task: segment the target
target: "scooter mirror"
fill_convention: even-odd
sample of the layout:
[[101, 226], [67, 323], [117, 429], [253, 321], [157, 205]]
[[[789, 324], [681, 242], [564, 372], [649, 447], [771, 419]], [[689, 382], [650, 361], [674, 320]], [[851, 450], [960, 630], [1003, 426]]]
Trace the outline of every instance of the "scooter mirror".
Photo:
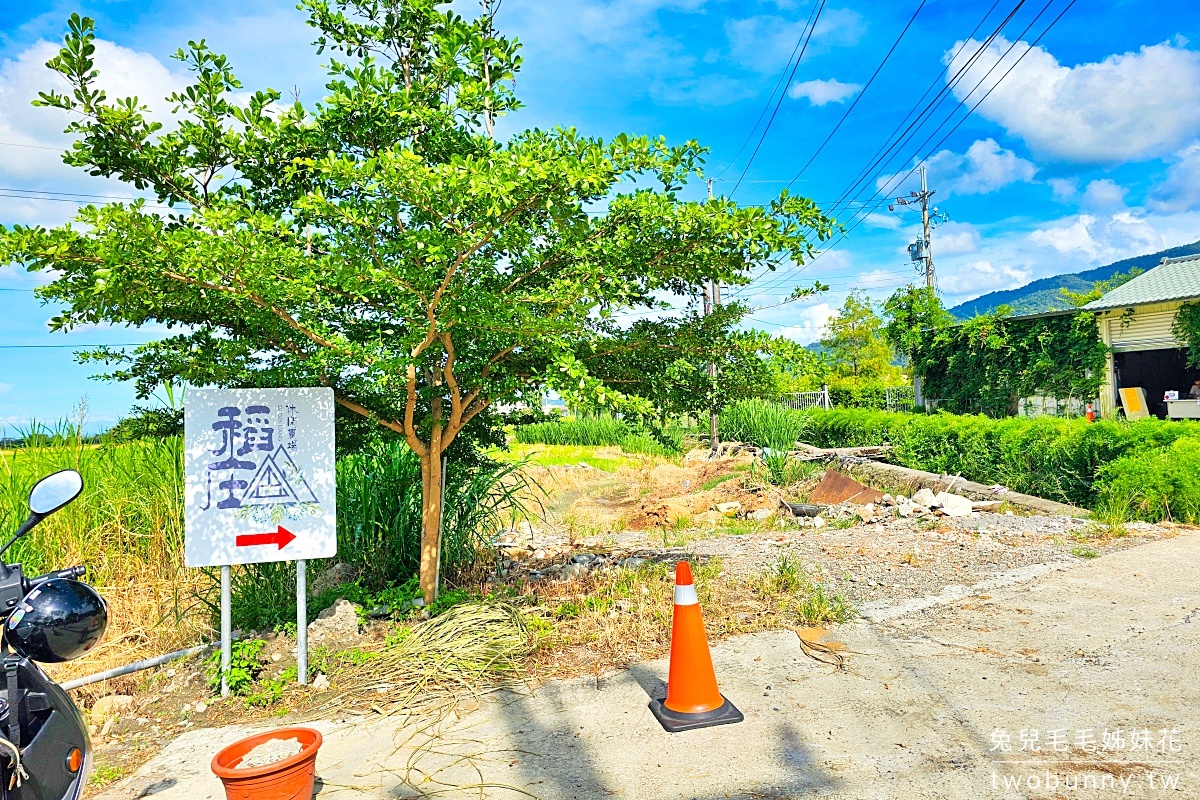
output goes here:
[[69, 469], [49, 475], [37, 483], [30, 492], [29, 506], [32, 513], [41, 516], [49, 515], [73, 501], [81, 492], [83, 488], [82, 476], [76, 471]]

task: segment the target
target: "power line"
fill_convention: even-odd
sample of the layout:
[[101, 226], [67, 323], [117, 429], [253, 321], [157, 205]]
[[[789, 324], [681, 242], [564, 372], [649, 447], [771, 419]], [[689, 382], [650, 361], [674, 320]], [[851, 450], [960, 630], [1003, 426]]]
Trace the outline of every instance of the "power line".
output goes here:
[[[917, 8], [868, 81], [857, 95], [830, 132], [807, 161], [796, 174], [797, 180], [820, 154], [854, 109], [878, 76], [923, 8], [927, 0], [922, 0]], [[787, 189], [793, 184], [789, 183]]]
[[[925, 160], [942, 145], [1000, 84], [1077, 0], [1071, 0], [1063, 10], [1021, 54], [1009, 68], [965, 114], [933, 146], [926, 150], [926, 146], [952, 118], [957, 109], [953, 110], [917, 148], [918, 156], [924, 149], [926, 154], [903, 175], [896, 174], [880, 187], [869, 197], [864, 205], [869, 204], [882, 194], [890, 192], [890, 187], [897, 186], [914, 173]], [[1017, 38], [960, 102], [961, 106], [965, 107], [965, 103], [1012, 51], [1023, 37], [1051, 6], [1055, 0], [1047, 0], [1041, 11], [1029, 22]], [[877, 209], [886, 199], [876, 203], [871, 210]], [[851, 229], [861, 223], [865, 216], [859, 218]], [[861, 206], [856, 215], [861, 214], [862, 210]]]
[[[1032, 43], [1028, 45], [1022, 53], [1004, 73], [967, 112], [964, 116], [959, 119], [949, 131], [931, 148], [927, 152], [925, 157], [922, 162], [927, 159], [929, 155], [944, 143], [961, 125], [987, 98], [1008, 76], [1024, 58], [1030, 52], [1034, 49], [1041, 40], [1073, 6], [1077, 0], [1070, 0], [1067, 4], [1055, 19], [1053, 19]], [[996, 63], [964, 99], [964, 102], [995, 68], [997, 66], [1002, 63], [1014, 46], [1010, 45], [1009, 49], [998, 59]], [[1055, 0], [1048, 0], [1040, 13], [1026, 27], [1020, 36], [1023, 36], [1049, 8]], [[900, 183], [917, 169], [919, 165], [914, 165], [904, 176], [900, 178]], [[863, 220], [860, 219], [851, 229], [846, 231], [846, 235]], [[927, 144], [930, 138], [938, 132], [936, 130], [922, 145]], [[875, 206], [881, 205], [883, 200]]]
[[[987, 91], [926, 154], [924, 160], [946, 141], [979, 106], [1007, 77], [1024, 58], [1075, 4], [1076, 0], [1070, 0], [1063, 9]], [[865, 214], [861, 213], [868, 204], [894, 183], [901, 182], [914, 173], [919, 166], [919, 162], [903, 175], [898, 174], [877, 189], [854, 216], [859, 218], [807, 264], [793, 268], [790, 273], [795, 274], [808, 268], [818, 259], [842, 241], [885, 201], [879, 201]], [[964, 106], [966, 101], [999, 64], [1001, 64], [1013, 48], [1051, 6], [1054, 0], [1048, 0], [1045, 5], [992, 67], [959, 104]], [[953, 111], [926, 139], [917, 150], [918, 154], [950, 119], [953, 115]], [[781, 276], [780, 281], [789, 279], [787, 274]], [[779, 280], [763, 288], [769, 288], [779, 282]], [[1012, 17], [1011, 13], [1001, 27]], [[989, 37], [989, 43], [994, 37]]]
[[[774, 109], [764, 128], [762, 133], [736, 184], [731, 191], [729, 197], [733, 197], [749, 170], [763, 143], [787, 93], [785, 89], [779, 96]], [[798, 55], [793, 64], [786, 83], [789, 87], [794, 76], [811, 40], [815, 27], [824, 8], [826, 0], [820, 0], [819, 4], [814, 8], [814, 14], [810, 17], [812, 21], [808, 28], [806, 37]]]
[[[939, 93], [894, 143], [861, 174], [843, 195], [842, 203], [850, 204], [869, 186], [870, 177], [878, 178], [899, 148], [910, 142], [924, 125], [946, 101], [952, 91], [964, 80], [979, 57], [986, 51], [1026, 0], [1020, 0], [1012, 11]], [[1000, 63], [996, 63], [956, 105], [916, 149], [916, 155], [951, 120], [959, 107], [965, 107], [966, 101]], [[1045, 12], [1053, 0], [1049, 0], [1043, 8], [1010, 45], [1004, 56], [1014, 48], [1019, 40]], [[882, 186], [877, 186], [876, 192], [865, 202], [869, 203], [892, 183], [891, 178]], [[881, 167], [872, 177], [871, 170]]]
[[59, 152], [63, 152], [67, 148], [59, 147], [55, 147], [39, 145], [17, 143], [11, 142], [0, 142], [0, 146], [5, 146], [22, 148], [50, 150]]
[[75, 198], [85, 198], [130, 200], [149, 199], [141, 197], [91, 194], [78, 192], [62, 192], [49, 190], [35, 189], [27, 189], [16, 187], [8, 187], [0, 186], [0, 191], [7, 192], [15, 192], [46, 195]]
[[908, 132], [930, 115], [936, 109], [939, 102], [958, 82], [966, 69], [972, 64], [1014, 16], [1026, 0], [1020, 0], [1006, 18], [975, 52], [965, 65], [946, 81], [943, 87], [908, 126], [901, 133], [901, 128], [906, 124], [941, 78], [948, 75], [950, 67], [997, 7], [1001, 0], [994, 0], [993, 4], [955, 51], [950, 60], [934, 77], [921, 96], [869, 159], [867, 165], [861, 168], [839, 199], [839, 203], [843, 200], [857, 187], [860, 180], [865, 176], [897, 147], [901, 146]]
[[758, 118], [734, 156], [713, 180], [718, 180], [735, 163], [752, 139], [755, 132], [765, 116], [782, 83], [786, 88], [785, 80], [788, 75], [789, 69], [804, 39], [804, 32], [811, 22], [816, 9], [815, 4], [812, 12], [811, 10], [809, 19], [802, 28], [792, 52], [787, 61]]
[[[848, 206], [857, 202], [851, 194], [858, 187], [862, 180], [867, 179], [871, 170], [887, 159], [895, 148], [902, 145], [906, 139], [906, 135], [913, 129], [913, 125], [921, 125], [944, 100], [947, 92], [960, 81], [965, 73], [965, 68], [961, 69], [947, 82], [948, 86], [942, 89], [909, 126], [899, 138], [888, 145], [888, 141], [892, 140], [896, 132], [921, 104], [922, 100], [928, 95], [929, 87], [923, 94], [905, 116], [905, 117], [876, 153], [867, 167], [863, 168], [843, 191], [828, 212], [832, 217], [836, 212], [839, 206]], [[1019, 0], [1015, 8], [988, 38], [968, 63], [968, 67], [1012, 18], [1012, 17], [1026, 0]], [[956, 56], [986, 21], [995, 7], [995, 3], [993, 6], [976, 25], [971, 34], [963, 43], [956, 52]], [[779, 281], [786, 281], [793, 275], [803, 270], [804, 266], [794, 266], [779, 277]], [[949, 64], [936, 75], [931, 86], [936, 84], [939, 76], [948, 73]], [[844, 235], [812, 259], [814, 260], [846, 237]], [[868, 204], [872, 198], [860, 203], [860, 210]], [[887, 149], [883, 157], [879, 157], [880, 151]], [[852, 220], [858, 214], [851, 216]], [[875, 210], [871, 209], [867, 215]], [[798, 178], [800, 173], [796, 173]]]

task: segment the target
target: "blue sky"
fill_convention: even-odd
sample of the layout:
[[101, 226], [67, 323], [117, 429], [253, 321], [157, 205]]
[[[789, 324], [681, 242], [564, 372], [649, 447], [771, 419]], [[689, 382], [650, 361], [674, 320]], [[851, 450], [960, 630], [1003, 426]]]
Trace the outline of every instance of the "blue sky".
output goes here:
[[[833, 288], [824, 296], [753, 313], [754, 325], [805, 342], [813, 340], [849, 290], [860, 287], [880, 299], [915, 277], [904, 247], [916, 235], [917, 215], [889, 213], [880, 200], [914, 189], [912, 178], [891, 180], [925, 161], [936, 206], [949, 217], [933, 238], [940, 289], [949, 305], [984, 293], [1200, 239], [1200, 6], [1144, 0], [1079, 0], [1043, 35], [1071, 0], [1026, 0], [988, 49], [980, 45], [1020, 0], [927, 0], [913, 19], [921, 0], [825, 2], [815, 31], [752, 163], [746, 164], [762, 133], [751, 129], [769, 102], [817, 0], [503, 0], [496, 23], [524, 43], [524, 65], [516, 87], [527, 108], [505, 121], [502, 131], [566, 124], [606, 137], [622, 131], [698, 139], [712, 149], [708, 167], [718, 193], [733, 193], [743, 203], [765, 203], [797, 174], [853, 103], [858, 103], [792, 188], [826, 206], [839, 199], [930, 85], [937, 94], [960, 69], [963, 77], [916, 135], [868, 173], [855, 203], [837, 212], [853, 231], [808, 266], [758, 281], [740, 294], [755, 306], [775, 304], [797, 283], [819, 279]], [[68, 170], [58, 160], [63, 120], [57, 112], [28, 106], [36, 91], [52, 85], [45, 63], [73, 10], [98, 19], [99, 65], [110, 95], [135, 94], [163, 112], [162, 98], [185, 80], [171, 54], [188, 40], [202, 38], [229, 56], [247, 88], [297, 88], [305, 101], [319, 99], [324, 76], [302, 16], [287, 2], [89, 0], [85, 2], [36, 2], [0, 4], [0, 223], [54, 224], [67, 220], [83, 195], [129, 196], [128, 188]], [[99, 328], [50, 335], [45, 324], [55, 309], [39, 305], [30, 291], [38, 277], [0, 266], [0, 424], [67, 417], [86, 393], [92, 427], [107, 427], [134, 402], [130, 388], [88, 379], [95, 369], [74, 364], [72, 348], [84, 343], [142, 343], [156, 332]], [[946, 131], [994, 85], [990, 94], [943, 143]], [[870, 79], [911, 18], [912, 24], [869, 87]]]

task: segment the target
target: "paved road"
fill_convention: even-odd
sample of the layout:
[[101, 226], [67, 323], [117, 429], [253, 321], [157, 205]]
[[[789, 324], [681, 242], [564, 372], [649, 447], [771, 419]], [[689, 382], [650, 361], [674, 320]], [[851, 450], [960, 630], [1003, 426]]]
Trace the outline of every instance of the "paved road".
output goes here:
[[[530, 694], [504, 693], [422, 732], [390, 720], [320, 725], [328, 736], [318, 762], [321, 798], [480, 797], [479, 784], [485, 797], [589, 798], [709, 800], [720, 798], [1200, 798], [1200, 536], [1191, 533], [1096, 559], [1032, 570], [980, 587], [950, 590], [935, 600], [897, 610], [871, 608], [871, 618], [841, 628], [837, 636], [856, 651], [850, 672], [840, 674], [805, 657], [791, 631], [735, 638], [713, 649], [722, 690], [747, 716], [743, 724], [672, 735], [664, 733], [646, 709], [647, 694], [661, 691], [667, 663], [650, 661], [604, 678], [551, 683]], [[213, 752], [246, 733], [246, 728], [188, 732], [131, 778], [100, 796], [107, 799], [202, 800], [224, 796], [206, 768]]]

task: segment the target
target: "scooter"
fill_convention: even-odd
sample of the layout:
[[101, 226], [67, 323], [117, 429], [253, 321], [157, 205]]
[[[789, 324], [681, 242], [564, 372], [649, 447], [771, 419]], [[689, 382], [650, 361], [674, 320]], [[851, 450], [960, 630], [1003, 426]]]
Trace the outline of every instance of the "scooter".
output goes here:
[[35, 662], [57, 663], [84, 655], [99, 642], [107, 625], [107, 608], [102, 598], [89, 586], [77, 580], [86, 574], [86, 567], [78, 566], [32, 578], [25, 577], [20, 564], [5, 564], [1, 555], [45, 518], [76, 499], [84, 488], [81, 476], [75, 470], [64, 470], [41, 479], [29, 494], [30, 515], [0, 550], [0, 620], [4, 624], [0, 647], [0, 800], [78, 800], [82, 798], [91, 767], [91, 749], [87, 726], [82, 714], [63, 688], [52, 682]]

